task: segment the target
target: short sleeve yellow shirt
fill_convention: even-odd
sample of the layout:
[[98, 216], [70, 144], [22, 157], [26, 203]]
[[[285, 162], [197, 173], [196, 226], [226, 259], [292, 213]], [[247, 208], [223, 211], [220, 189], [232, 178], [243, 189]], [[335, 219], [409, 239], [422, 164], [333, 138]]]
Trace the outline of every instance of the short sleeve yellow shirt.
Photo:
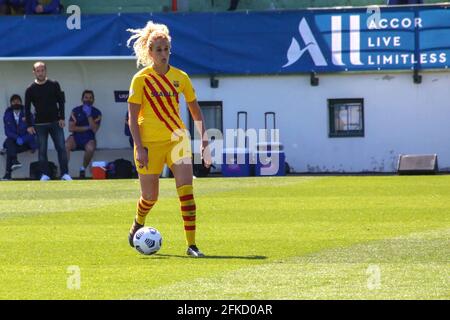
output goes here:
[[152, 67], [146, 67], [135, 74], [132, 80], [130, 87], [128, 101], [130, 103], [138, 104], [141, 106], [138, 119], [138, 123], [140, 131], [141, 139], [144, 142], [166, 141], [171, 140], [172, 133], [178, 129], [187, 129], [180, 116], [179, 103], [179, 95], [181, 92], [184, 96], [187, 103], [196, 100], [196, 94], [189, 76], [181, 70], [171, 66], [165, 75], [158, 74]]

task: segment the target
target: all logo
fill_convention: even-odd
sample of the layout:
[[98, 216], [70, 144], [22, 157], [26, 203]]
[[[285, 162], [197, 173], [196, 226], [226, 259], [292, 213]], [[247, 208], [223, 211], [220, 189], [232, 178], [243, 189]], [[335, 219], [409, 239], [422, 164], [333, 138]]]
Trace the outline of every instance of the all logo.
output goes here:
[[[295, 63], [306, 53], [308, 53], [316, 66], [329, 66], [324, 55], [305, 18], [302, 18], [299, 24], [299, 34], [305, 44], [303, 49], [295, 37], [292, 38], [291, 44], [287, 52], [287, 56], [288, 62], [282, 67], [285, 68]], [[342, 51], [343, 53], [342, 42], [342, 16], [331, 16], [331, 28], [332, 32], [331, 37], [331, 55], [332, 63], [337, 66], [344, 66]], [[360, 15], [351, 15], [350, 18], [350, 61], [352, 65], [363, 65], [360, 54]]]

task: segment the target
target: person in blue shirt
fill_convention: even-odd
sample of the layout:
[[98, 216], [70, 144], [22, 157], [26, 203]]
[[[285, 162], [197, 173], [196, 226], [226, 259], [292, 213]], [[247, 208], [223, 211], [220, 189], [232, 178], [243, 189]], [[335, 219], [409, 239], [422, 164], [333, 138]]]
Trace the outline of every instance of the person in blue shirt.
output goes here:
[[9, 0], [12, 2], [25, 2], [25, 14], [31, 15], [32, 14], [59, 14], [61, 10], [61, 5], [60, 0], [24, 0], [26, 1], [20, 0]]
[[12, 178], [11, 174], [13, 170], [20, 168], [22, 165], [18, 162], [17, 154], [30, 150], [34, 153], [38, 146], [37, 145], [36, 135], [29, 134], [27, 130], [28, 125], [25, 116], [24, 106], [22, 104], [22, 100], [20, 96], [15, 94], [10, 97], [10, 106], [6, 109], [3, 117], [5, 134], [7, 138], [6, 139], [3, 146], [6, 150], [7, 159], [6, 162], [6, 173], [2, 180], [11, 180]]
[[27, 14], [25, 15], [44, 14], [60, 14], [62, 10], [61, 0], [0, 0], [0, 9], [3, 3], [7, 9], [9, 14], [16, 15], [20, 15]]
[[8, 1], [6, 0], [0, 0], [0, 15], [6, 15], [10, 14], [10, 9], [8, 3]]
[[31, 0], [6, 0], [4, 1], [8, 4], [11, 16], [12, 15], [24, 15], [25, 13], [26, 7], [29, 1]]
[[66, 139], [66, 147], [68, 158], [70, 157], [70, 151], [83, 150], [85, 151], [84, 155], [83, 164], [80, 169], [80, 178], [85, 178], [85, 171], [92, 159], [97, 145], [96, 140], [96, 133], [100, 127], [102, 114], [100, 110], [93, 106], [95, 99], [93, 90], [85, 90], [82, 94], [82, 105], [74, 108], [71, 113], [69, 121], [69, 130], [72, 134]]

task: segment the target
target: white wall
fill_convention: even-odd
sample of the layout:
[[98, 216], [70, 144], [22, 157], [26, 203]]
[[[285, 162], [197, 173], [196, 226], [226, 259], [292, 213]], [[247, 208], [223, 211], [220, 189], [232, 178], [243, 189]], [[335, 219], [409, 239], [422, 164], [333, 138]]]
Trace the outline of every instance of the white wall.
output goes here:
[[[398, 153], [437, 153], [441, 169], [450, 167], [450, 124], [450, 103], [448, 97], [449, 73], [424, 73], [422, 84], [414, 84], [410, 73], [325, 75], [319, 75], [321, 84], [317, 87], [310, 86], [309, 76], [231, 77], [221, 78], [219, 89], [210, 89], [207, 81], [196, 81], [196, 86], [203, 100], [224, 100], [224, 128], [236, 126], [236, 112], [243, 109], [249, 111], [249, 127], [264, 128], [264, 111], [276, 111], [281, 140], [285, 145], [287, 161], [298, 172], [317, 172], [332, 171], [361, 172], [365, 171], [384, 172], [396, 171]], [[364, 98], [365, 136], [361, 138], [328, 138], [328, 98]]]
[[[115, 103], [113, 90], [128, 90], [130, 80], [133, 73], [138, 71], [132, 61], [51, 61], [47, 61], [48, 77], [59, 82], [66, 95], [66, 120], [68, 120], [72, 108], [81, 104], [81, 94], [84, 89], [90, 89], [94, 90], [96, 100], [95, 104], [103, 113], [102, 125], [97, 137], [99, 148], [118, 148], [127, 146], [128, 140], [123, 134], [124, 119], [127, 107], [125, 103]], [[4, 108], [9, 102], [9, 97], [14, 93], [19, 93], [24, 101], [24, 93], [26, 88], [34, 79], [32, 72], [32, 66], [33, 62], [29, 61], [19, 62], [0, 62], [0, 99], [1, 105], [0, 110], [3, 114]], [[66, 137], [68, 132], [66, 127]]]
[[[211, 89], [208, 77], [192, 77], [199, 100], [212, 100], [223, 101], [224, 128], [235, 128], [237, 111], [246, 110], [249, 115], [249, 128], [264, 128], [264, 112], [275, 111], [282, 141], [285, 146], [287, 160], [296, 172], [319, 172], [330, 171], [361, 172], [365, 171], [394, 172], [399, 153], [437, 153], [441, 169], [450, 167], [450, 103], [448, 98], [449, 76], [447, 72], [423, 73], [423, 84], [414, 84], [410, 73], [341, 74], [319, 75], [320, 83], [318, 87], [309, 86], [309, 75], [219, 77], [219, 88]], [[47, 61], [49, 77], [59, 81], [66, 94], [66, 112], [67, 118], [71, 109], [80, 103], [81, 93], [84, 89], [94, 89], [96, 97], [96, 105], [103, 113], [102, 127], [98, 134], [98, 145], [102, 148], [128, 148], [128, 139], [122, 134], [126, 103], [114, 103], [114, 90], [127, 90], [132, 76], [137, 70], [134, 61]], [[328, 98], [364, 98], [365, 136], [361, 138], [328, 138], [328, 109], [327, 102]], [[2, 114], [11, 94], [18, 93], [23, 96], [26, 86], [32, 82], [32, 62], [0, 62], [0, 110]], [[187, 119], [186, 107], [182, 107], [182, 118]], [[0, 135], [0, 140], [4, 140], [3, 130]]]

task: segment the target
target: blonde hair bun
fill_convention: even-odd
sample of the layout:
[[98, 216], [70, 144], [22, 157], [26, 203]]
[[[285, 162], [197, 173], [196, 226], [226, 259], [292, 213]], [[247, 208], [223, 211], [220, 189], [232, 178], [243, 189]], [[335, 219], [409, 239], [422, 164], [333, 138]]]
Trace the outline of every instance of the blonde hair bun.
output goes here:
[[133, 49], [135, 54], [137, 58], [137, 66], [150, 66], [154, 64], [149, 54], [149, 50], [156, 39], [162, 38], [167, 40], [171, 43], [171, 38], [169, 34], [169, 30], [167, 26], [163, 24], [157, 24], [152, 21], [148, 21], [145, 27], [140, 29], [128, 29], [126, 30], [132, 33], [127, 42], [127, 46], [130, 47], [130, 45], [134, 40]]

